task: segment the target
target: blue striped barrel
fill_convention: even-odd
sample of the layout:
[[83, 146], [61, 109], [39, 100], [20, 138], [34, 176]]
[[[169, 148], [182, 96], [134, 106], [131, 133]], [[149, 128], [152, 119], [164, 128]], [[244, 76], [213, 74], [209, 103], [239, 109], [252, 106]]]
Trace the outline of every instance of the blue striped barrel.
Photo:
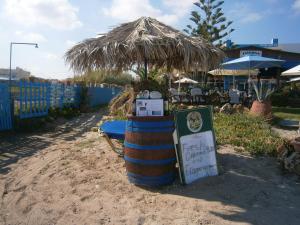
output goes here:
[[174, 130], [174, 121], [172, 116], [152, 117], [141, 117], [129, 116], [126, 127], [124, 147], [125, 145], [125, 155], [124, 155], [127, 174], [130, 182], [137, 185], [148, 186], [160, 186], [170, 184], [174, 181], [176, 172], [175, 168], [176, 158], [172, 134]]

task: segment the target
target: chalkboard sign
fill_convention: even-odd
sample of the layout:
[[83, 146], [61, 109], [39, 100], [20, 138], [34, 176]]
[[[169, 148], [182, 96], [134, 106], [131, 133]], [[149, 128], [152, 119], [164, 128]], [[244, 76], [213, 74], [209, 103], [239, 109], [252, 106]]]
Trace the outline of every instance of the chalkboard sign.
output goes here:
[[181, 183], [187, 184], [204, 177], [217, 175], [218, 171], [216, 157], [216, 150], [215, 137], [213, 129], [212, 116], [212, 111], [210, 107], [205, 107], [189, 110], [183, 110], [175, 113], [175, 123], [176, 129], [173, 135], [176, 148], [176, 153], [179, 165]]

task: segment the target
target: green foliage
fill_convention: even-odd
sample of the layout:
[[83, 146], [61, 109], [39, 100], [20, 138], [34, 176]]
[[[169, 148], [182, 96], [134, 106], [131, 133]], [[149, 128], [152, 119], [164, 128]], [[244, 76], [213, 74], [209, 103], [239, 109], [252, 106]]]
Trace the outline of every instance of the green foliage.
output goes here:
[[137, 70], [133, 70], [140, 78], [139, 82], [134, 82], [134, 91], [137, 93], [142, 90], [157, 91], [158, 91], [162, 94], [163, 98], [167, 97], [168, 91], [168, 83], [167, 79], [162, 76], [158, 76], [163, 72], [155, 68], [148, 71], [148, 73], [147, 77], [146, 77], [144, 68], [142, 68]]
[[80, 113], [79, 109], [78, 109], [71, 107], [66, 106], [61, 109], [57, 108], [53, 109], [54, 108], [49, 109], [48, 117], [53, 118], [55, 119], [59, 117], [63, 117], [67, 119], [70, 119], [76, 116], [80, 115]]
[[227, 20], [222, 10], [222, 6], [224, 3], [224, 1], [208, 0], [199, 0], [193, 4], [198, 7], [200, 11], [192, 11], [190, 20], [194, 23], [195, 26], [187, 25], [187, 29], [184, 29], [184, 31], [192, 36], [200, 36], [212, 43], [219, 45], [219, 46], [223, 44], [223, 39], [235, 30], [230, 27], [233, 21], [226, 22]]
[[84, 85], [79, 86], [81, 87], [80, 94], [80, 106], [79, 104], [80, 109], [84, 112], [88, 110], [89, 106], [89, 100], [88, 91], [88, 87]]
[[67, 118], [65, 119], [70, 119], [76, 116], [80, 115], [80, 113], [78, 109], [72, 107], [66, 106], [65, 107], [61, 109], [57, 108], [56, 109], [50, 108], [49, 111], [48, 115], [44, 117], [37, 117], [22, 119], [19, 118], [19, 116], [15, 116], [14, 121], [14, 128], [16, 131], [27, 132], [37, 131], [42, 129], [45, 128], [47, 123], [51, 123], [56, 119], [60, 117]]
[[278, 107], [272, 107], [272, 111], [275, 117], [282, 119], [299, 120], [300, 122], [300, 108], [296, 108]]
[[263, 102], [269, 100], [271, 96], [275, 91], [275, 88], [270, 88], [268, 84], [269, 84], [268, 81], [266, 81], [260, 80], [259, 82], [255, 81], [251, 80], [253, 81], [251, 81], [254, 88], [257, 99], [259, 102]]
[[286, 97], [283, 93], [279, 92], [275, 92], [271, 97], [271, 101], [273, 106], [287, 106], [287, 95]]
[[238, 114], [228, 115], [219, 113], [215, 114], [214, 121], [217, 143], [220, 145], [228, 144], [239, 147], [242, 147], [244, 151], [248, 152], [253, 155], [267, 155], [276, 156], [277, 148], [285, 141], [272, 132], [270, 125], [261, 119], [256, 117], [251, 117], [245, 114]]
[[286, 85], [279, 90], [273, 93], [271, 97], [272, 105], [280, 107], [280, 106], [299, 107], [300, 107], [300, 84], [292, 83], [293, 84]]
[[47, 122], [48, 118], [44, 117], [31, 118], [23, 119], [18, 118], [20, 117], [15, 117], [14, 122], [14, 128], [16, 131], [27, 132], [37, 131], [45, 127], [45, 126]]
[[113, 84], [123, 86], [127, 84], [130, 84], [133, 80], [132, 76], [131, 75], [127, 73], [123, 73], [109, 72], [102, 70], [98, 70], [94, 71], [91, 71], [79, 76], [77, 76], [73, 78], [74, 82], [79, 82], [85, 85], [91, 84], [98, 84], [102, 83]]

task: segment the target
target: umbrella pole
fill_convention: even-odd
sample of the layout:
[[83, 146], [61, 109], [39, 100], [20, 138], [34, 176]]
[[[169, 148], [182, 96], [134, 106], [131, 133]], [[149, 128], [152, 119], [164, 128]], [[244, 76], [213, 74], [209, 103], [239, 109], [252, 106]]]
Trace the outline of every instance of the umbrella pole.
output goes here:
[[237, 89], [235, 87], [235, 76], [233, 76], [233, 89]]
[[250, 71], [250, 62], [249, 60], [248, 71], [248, 97], [251, 93], [250, 88], [251, 84], [251, 80], [250, 76], [251, 78]]

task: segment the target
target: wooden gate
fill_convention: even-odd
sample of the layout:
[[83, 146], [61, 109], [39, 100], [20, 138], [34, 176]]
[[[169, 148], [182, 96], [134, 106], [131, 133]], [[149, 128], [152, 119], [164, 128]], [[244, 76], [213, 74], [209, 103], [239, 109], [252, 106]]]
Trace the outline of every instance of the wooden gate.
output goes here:
[[20, 101], [19, 108], [19, 114], [21, 119], [27, 118], [38, 117], [48, 115], [48, 110], [50, 106], [50, 84], [48, 83], [32, 82], [28, 82], [20, 81], [20, 88], [19, 103]]
[[12, 121], [11, 108], [9, 92], [9, 87], [7, 83], [0, 83], [0, 131], [12, 129]]

